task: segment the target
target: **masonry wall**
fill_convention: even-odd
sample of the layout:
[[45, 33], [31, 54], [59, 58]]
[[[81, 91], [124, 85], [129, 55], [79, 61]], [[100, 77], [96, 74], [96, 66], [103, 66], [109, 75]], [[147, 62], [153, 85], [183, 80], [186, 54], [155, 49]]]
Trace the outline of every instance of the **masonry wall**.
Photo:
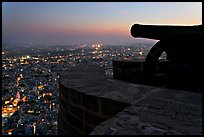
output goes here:
[[156, 67], [157, 71], [155, 71], [153, 80], [147, 83], [144, 76], [144, 70], [143, 72], [145, 62], [131, 61], [122, 61], [114, 60], [113, 63], [113, 78], [129, 82], [138, 83], [148, 85], [161, 86], [165, 84], [166, 84], [166, 77], [165, 70], [169, 63], [169, 62], [165, 61], [167, 62], [158, 63]]
[[124, 61], [120, 61], [114, 60], [113, 63], [113, 76], [114, 78], [126, 81], [131, 82], [143, 83], [143, 78], [144, 80], [143, 73], [143, 68], [144, 62], [136, 62]]
[[102, 122], [110, 118], [114, 115], [121, 111], [126, 107], [128, 106], [128, 104], [108, 99], [86, 94], [67, 87], [60, 83], [60, 87], [59, 104], [60, 102], [58, 117], [58, 134], [61, 135], [74, 135], [79, 134], [84, 135], [89, 134], [92, 130], [93, 129]]

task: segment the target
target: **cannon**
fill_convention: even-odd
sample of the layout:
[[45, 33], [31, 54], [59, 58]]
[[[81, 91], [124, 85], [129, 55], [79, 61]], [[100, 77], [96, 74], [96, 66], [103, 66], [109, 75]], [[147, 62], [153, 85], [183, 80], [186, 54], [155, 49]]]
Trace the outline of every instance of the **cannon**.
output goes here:
[[[154, 83], [156, 76], [163, 75], [165, 84], [171, 87], [184, 87], [196, 89], [202, 90], [203, 88], [202, 86], [204, 82], [204, 77], [203, 73], [204, 69], [203, 66], [204, 66], [202, 44], [202, 28], [201, 30], [202, 25], [186, 26], [178, 26], [156, 25], [148, 25], [134, 24], [131, 28], [130, 32], [133, 37], [136, 38], [140, 37], [143, 38], [155, 39], [159, 40], [150, 50], [147, 55], [144, 64], [144, 82], [149, 84]], [[163, 61], [158, 58], [165, 52], [167, 56]], [[164, 71], [158, 70], [158, 66], [162, 67]]]
[[202, 33], [201, 26], [202, 28], [202, 25], [186, 26], [175, 26], [159, 25], [148, 25], [134, 24], [131, 28], [131, 35], [136, 38], [139, 37], [147, 38], [151, 39], [155, 39], [160, 40], [167, 37], [167, 36], [178, 33], [184, 33], [195, 32]]

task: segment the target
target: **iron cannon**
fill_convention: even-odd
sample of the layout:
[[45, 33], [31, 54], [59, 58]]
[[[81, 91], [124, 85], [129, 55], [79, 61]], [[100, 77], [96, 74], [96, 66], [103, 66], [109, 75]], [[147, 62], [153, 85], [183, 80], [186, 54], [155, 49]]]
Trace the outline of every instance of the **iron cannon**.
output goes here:
[[131, 35], [136, 38], [139, 37], [147, 38], [151, 39], [155, 39], [160, 40], [167, 37], [167, 36], [178, 33], [185, 33], [194, 32], [201, 33], [202, 31], [201, 29], [202, 25], [186, 26], [178, 26], [162, 25], [148, 25], [134, 24], [131, 28]]
[[[186, 26], [179, 26], [157, 25], [148, 25], [134, 24], [131, 28], [130, 32], [133, 37], [136, 38], [140, 37], [144, 38], [155, 39], [159, 40], [150, 50], [147, 55], [144, 64], [144, 77], [146, 83], [154, 83], [156, 76], [162, 73], [165, 78], [166, 84], [177, 87], [200, 87], [201, 90], [204, 82], [204, 63], [203, 58], [204, 60], [203, 54], [204, 55], [202, 48], [202, 28], [201, 30], [202, 25]], [[158, 58], [165, 52], [167, 56], [163, 61]], [[162, 72], [158, 70], [158, 66], [162, 66], [164, 71]]]

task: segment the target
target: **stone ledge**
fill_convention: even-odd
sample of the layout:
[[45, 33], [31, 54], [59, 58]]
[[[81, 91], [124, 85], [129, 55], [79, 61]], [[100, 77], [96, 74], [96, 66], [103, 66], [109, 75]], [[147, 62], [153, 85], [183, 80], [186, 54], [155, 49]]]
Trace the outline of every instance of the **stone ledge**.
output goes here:
[[137, 99], [135, 98], [140, 98], [142, 95], [147, 93], [158, 87], [150, 86], [148, 86], [140, 84], [133, 84], [126, 82], [114, 79], [109, 79], [105, 76], [105, 72], [102, 67], [100, 67], [93, 65], [83, 65], [77, 67], [72, 70], [68, 71], [62, 73], [60, 77], [60, 82], [63, 87], [70, 88], [70, 89], [78, 91], [87, 95], [92, 95], [97, 97], [101, 97], [117, 101], [124, 102], [130, 104], [131, 104]]

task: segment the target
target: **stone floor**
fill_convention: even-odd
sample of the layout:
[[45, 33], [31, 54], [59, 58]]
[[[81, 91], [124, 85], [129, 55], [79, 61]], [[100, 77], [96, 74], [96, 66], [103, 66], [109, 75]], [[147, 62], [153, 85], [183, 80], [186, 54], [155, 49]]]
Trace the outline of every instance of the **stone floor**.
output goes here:
[[134, 84], [106, 77], [104, 69], [100, 67], [89, 65], [80, 65], [62, 75], [61, 82], [65, 85], [84, 93], [96, 96], [110, 99], [123, 102], [130, 104], [130, 105], [110, 119], [102, 123], [96, 127], [89, 135], [202, 135], [202, 93], [170, 89], [159, 87], [150, 86], [139, 84]]

